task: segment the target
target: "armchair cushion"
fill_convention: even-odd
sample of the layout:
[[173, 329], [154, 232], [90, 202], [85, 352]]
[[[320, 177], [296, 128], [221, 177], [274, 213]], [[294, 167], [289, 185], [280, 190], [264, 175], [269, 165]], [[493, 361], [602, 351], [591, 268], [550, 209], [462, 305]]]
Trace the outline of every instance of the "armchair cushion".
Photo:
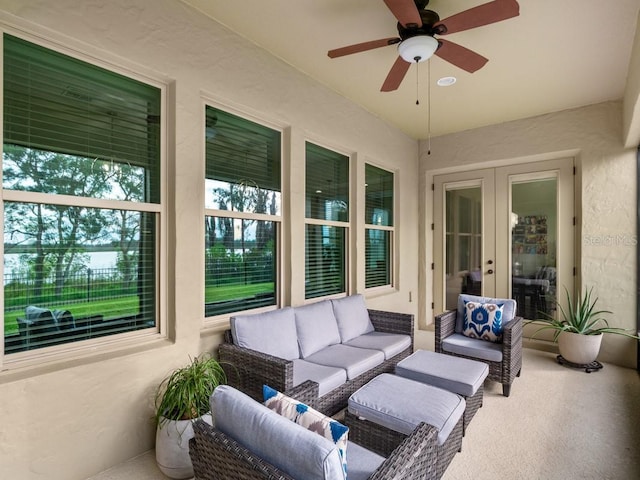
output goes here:
[[461, 334], [455, 333], [442, 340], [442, 351], [475, 358], [491, 362], [502, 362], [503, 357], [502, 350], [503, 344], [499, 343], [495, 343], [467, 337]]
[[227, 385], [221, 385], [215, 389], [210, 401], [213, 415], [215, 428], [232, 438], [237, 442], [260, 457], [294, 478], [314, 480], [345, 479], [341, 458], [337, 446], [329, 440], [290, 421], [239, 391]]
[[472, 338], [476, 338], [496, 343], [502, 342], [502, 325], [503, 305], [499, 305], [491, 303], [484, 303], [482, 304], [469, 301], [465, 305], [463, 328], [463, 335]]
[[311, 431], [315, 432], [336, 444], [338, 448], [342, 461], [345, 476], [347, 475], [346, 454], [348, 433], [349, 429], [341, 423], [331, 418], [326, 416], [303, 403], [295, 400], [281, 393], [270, 387], [265, 385], [263, 388], [264, 402], [267, 407], [284, 417], [302, 426]]
[[364, 302], [364, 298], [360, 293], [342, 298], [331, 300], [342, 343], [345, 343], [361, 335], [373, 332], [374, 328], [369, 317], [368, 311]]
[[241, 347], [247, 348], [288, 360], [296, 359], [300, 357], [298, 346], [294, 310], [288, 306], [280, 309], [253, 315], [242, 315], [231, 317], [230, 322], [233, 339], [235, 344]]
[[328, 346], [340, 343], [340, 334], [332, 306], [330, 301], [326, 300], [294, 308], [297, 333], [301, 356], [305, 358], [319, 351]]
[[471, 302], [483, 304], [486, 303], [496, 304], [503, 307], [502, 322], [503, 327], [515, 317], [516, 313], [516, 301], [512, 299], [503, 299], [477, 296], [465, 294], [458, 295], [457, 312], [455, 330], [456, 333], [462, 333], [464, 328], [464, 318], [465, 306], [467, 302]]

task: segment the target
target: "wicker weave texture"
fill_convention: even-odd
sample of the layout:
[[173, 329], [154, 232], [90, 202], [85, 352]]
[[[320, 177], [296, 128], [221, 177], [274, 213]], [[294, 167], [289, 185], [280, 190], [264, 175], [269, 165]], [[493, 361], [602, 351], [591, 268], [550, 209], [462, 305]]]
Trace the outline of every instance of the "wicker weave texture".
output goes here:
[[[201, 420], [194, 423], [194, 437], [190, 441], [190, 454], [196, 480], [249, 480], [253, 479], [284, 480], [295, 480], [288, 475], [243, 447], [230, 437]], [[422, 423], [388, 455], [384, 461], [368, 480], [430, 480], [438, 478], [437, 466], [433, 460], [438, 431], [429, 425]], [[291, 454], [295, 453], [294, 445]]]
[[[359, 417], [347, 411], [345, 415], [345, 423], [349, 428], [349, 439], [385, 457], [407, 438], [407, 435], [395, 431], [365, 419]], [[441, 478], [457, 452], [461, 450], [463, 433], [463, 418], [460, 419], [443, 445], [437, 446], [437, 435], [433, 444], [429, 450], [432, 466], [435, 470], [435, 478]]]
[[522, 317], [516, 317], [505, 325], [503, 333], [502, 350], [502, 354], [503, 358], [501, 362], [496, 362], [469, 356], [462, 355], [444, 351], [442, 347], [442, 341], [455, 332], [456, 310], [452, 310], [443, 313], [435, 317], [435, 352], [483, 362], [487, 364], [489, 368], [489, 373], [487, 378], [502, 384], [506, 396], [508, 396], [510, 387], [514, 380], [520, 373], [522, 365], [522, 335], [523, 321]]

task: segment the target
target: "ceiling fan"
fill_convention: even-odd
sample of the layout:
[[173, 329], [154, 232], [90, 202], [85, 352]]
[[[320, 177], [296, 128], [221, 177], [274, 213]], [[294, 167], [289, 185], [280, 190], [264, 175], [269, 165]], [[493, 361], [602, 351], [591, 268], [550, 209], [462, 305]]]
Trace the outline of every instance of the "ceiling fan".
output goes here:
[[436, 12], [425, 9], [430, 0], [383, 0], [398, 21], [397, 25], [399, 36], [370, 41], [330, 50], [327, 56], [334, 58], [361, 52], [398, 43], [399, 56], [389, 72], [381, 88], [383, 92], [396, 90], [404, 78], [411, 64], [424, 61], [435, 55], [470, 73], [475, 72], [486, 64], [488, 59], [477, 53], [453, 42], [433, 37], [460, 32], [519, 16], [519, 6], [517, 0], [495, 0], [469, 9], [441, 20]]

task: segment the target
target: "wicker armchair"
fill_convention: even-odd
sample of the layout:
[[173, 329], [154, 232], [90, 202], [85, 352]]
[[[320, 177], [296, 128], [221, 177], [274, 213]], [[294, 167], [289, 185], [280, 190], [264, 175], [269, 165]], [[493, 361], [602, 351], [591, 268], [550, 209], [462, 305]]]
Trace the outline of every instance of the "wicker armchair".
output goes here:
[[[284, 480], [296, 480], [287, 474], [245, 448], [229, 436], [223, 433], [199, 419], [194, 425], [194, 436], [189, 443], [189, 451], [194, 470], [195, 480], [246, 480], [255, 479]], [[435, 464], [437, 441], [437, 429], [423, 423], [395, 449], [369, 478], [369, 480], [394, 480], [433, 479], [438, 478]], [[295, 455], [295, 448], [291, 453]]]
[[[522, 317], [515, 317], [504, 326], [501, 348], [502, 356], [502, 361], [492, 361], [482, 358], [454, 353], [443, 349], [443, 340], [454, 334], [457, 315], [457, 310], [451, 310], [435, 316], [435, 351], [437, 352], [483, 362], [489, 366], [488, 379], [501, 383], [503, 387], [503, 396], [509, 397], [511, 386], [516, 377], [520, 375], [522, 364], [522, 339], [523, 321]], [[484, 340], [474, 340], [478, 342], [484, 342]]]
[[[380, 364], [355, 378], [347, 381], [339, 387], [322, 396], [318, 396], [318, 383], [308, 381], [299, 386], [293, 384], [293, 362], [257, 351], [234, 345], [230, 330], [225, 331], [225, 341], [218, 346], [218, 358], [227, 374], [228, 384], [247, 394], [260, 402], [262, 398], [262, 386], [266, 384], [279, 391], [287, 393], [308, 404], [313, 408], [327, 415], [333, 415], [346, 407], [349, 396], [372, 379], [382, 373], [392, 373], [397, 363], [413, 353], [414, 327], [414, 315], [368, 309], [369, 315], [375, 331], [409, 335], [411, 339], [411, 346]], [[291, 393], [296, 386], [296, 395]]]

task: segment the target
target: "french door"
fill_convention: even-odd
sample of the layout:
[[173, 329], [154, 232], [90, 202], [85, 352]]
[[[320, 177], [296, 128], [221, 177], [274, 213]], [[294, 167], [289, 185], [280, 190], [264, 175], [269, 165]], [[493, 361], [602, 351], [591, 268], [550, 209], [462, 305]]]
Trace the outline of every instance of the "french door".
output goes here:
[[518, 314], [528, 319], [539, 318], [545, 314], [554, 314], [559, 286], [573, 292], [574, 278], [574, 210], [573, 159], [569, 158], [434, 176], [434, 313], [456, 308], [458, 295], [464, 293], [501, 298], [515, 298], [518, 305]]

